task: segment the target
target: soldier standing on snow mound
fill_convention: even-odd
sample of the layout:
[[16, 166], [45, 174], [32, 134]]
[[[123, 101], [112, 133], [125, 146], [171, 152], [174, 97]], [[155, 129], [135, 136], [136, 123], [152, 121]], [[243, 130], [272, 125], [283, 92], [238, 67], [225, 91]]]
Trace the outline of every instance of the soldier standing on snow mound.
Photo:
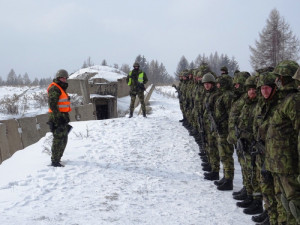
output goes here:
[[148, 79], [145, 72], [144, 72], [139, 69], [140, 67], [139, 63], [135, 62], [133, 65], [134, 69], [131, 71], [129, 73], [127, 77], [127, 82], [130, 87], [130, 94], [131, 98], [130, 109], [130, 113], [129, 117], [130, 119], [133, 115], [135, 99], [136, 99], [136, 95], [138, 95], [141, 105], [143, 116], [146, 117], [146, 109], [144, 100], [144, 96], [145, 86], [144, 86], [148, 81]]
[[52, 155], [51, 159], [52, 163], [51, 165], [55, 167], [60, 167], [64, 166], [60, 163], [60, 160], [63, 155], [68, 139], [68, 134], [70, 130], [71, 126], [67, 124], [70, 122], [69, 116], [69, 112], [71, 111], [70, 103], [70, 99], [66, 91], [68, 85], [67, 80], [69, 76], [66, 70], [61, 69], [56, 73], [56, 77], [53, 81], [49, 86], [47, 90], [48, 94], [49, 116], [49, 123], [50, 129], [53, 134], [53, 141], [51, 151], [52, 151]]

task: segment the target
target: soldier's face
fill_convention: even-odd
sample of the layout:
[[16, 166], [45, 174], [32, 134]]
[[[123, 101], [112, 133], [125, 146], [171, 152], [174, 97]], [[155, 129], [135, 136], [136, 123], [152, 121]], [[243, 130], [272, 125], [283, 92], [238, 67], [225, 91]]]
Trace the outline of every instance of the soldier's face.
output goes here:
[[237, 89], [241, 86], [239, 85], [241, 84], [237, 83], [233, 86]]
[[207, 91], [211, 89], [213, 85], [211, 84], [213, 83], [204, 83], [204, 87]]
[[217, 85], [217, 88], [220, 88], [220, 83], [217, 83], [216, 87]]
[[268, 99], [270, 96], [272, 92], [272, 87], [271, 87], [267, 85], [263, 85], [262, 87], [261, 85], [261, 93], [265, 99]]
[[256, 89], [254, 88], [249, 88], [247, 94], [248, 92], [248, 96], [250, 99], [254, 99], [256, 96]]
[[67, 81], [67, 78], [63, 77], [60, 77], [59, 80], [64, 83], [68, 82]]

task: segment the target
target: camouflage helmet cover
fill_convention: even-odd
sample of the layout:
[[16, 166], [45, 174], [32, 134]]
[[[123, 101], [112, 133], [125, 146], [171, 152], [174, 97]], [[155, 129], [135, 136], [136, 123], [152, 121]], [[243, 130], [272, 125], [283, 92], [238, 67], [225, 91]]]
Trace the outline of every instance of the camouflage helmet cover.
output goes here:
[[252, 87], [256, 87], [257, 81], [257, 77], [255, 76], [251, 76], [247, 78], [244, 85], [245, 85], [245, 87], [251, 88]]
[[209, 73], [207, 73], [203, 76], [202, 81], [202, 83], [215, 83], [216, 81], [215, 76], [214, 78], [213, 74]]
[[61, 70], [58, 70], [56, 74], [56, 78], [69, 78], [69, 75], [67, 71], [63, 69], [59, 69]]
[[259, 74], [267, 72], [272, 72], [274, 69], [274, 67], [272, 67], [268, 66], [270, 67], [265, 67], [257, 69], [256, 72]]
[[260, 74], [257, 82], [257, 88], [262, 87], [260, 86], [266, 85], [271, 87], [275, 86], [275, 81], [277, 77], [273, 72], [267, 72]]
[[300, 81], [300, 67], [299, 67], [293, 77], [293, 79]]
[[220, 88], [223, 89], [231, 89], [233, 84], [232, 79], [229, 75], [222, 75], [217, 78], [217, 83], [221, 84], [220, 85]]
[[240, 72], [236, 74], [235, 75], [233, 81], [234, 84], [244, 84], [248, 77], [250, 77], [250, 76], [249, 72], [245, 71], [241, 72]]
[[274, 72], [276, 75], [287, 76], [293, 76], [297, 70], [299, 66], [297, 62], [289, 60], [285, 60], [281, 62], [275, 67]]
[[220, 71], [224, 71], [224, 72], [228, 73], [228, 68], [225, 66], [224, 66], [220, 68]]

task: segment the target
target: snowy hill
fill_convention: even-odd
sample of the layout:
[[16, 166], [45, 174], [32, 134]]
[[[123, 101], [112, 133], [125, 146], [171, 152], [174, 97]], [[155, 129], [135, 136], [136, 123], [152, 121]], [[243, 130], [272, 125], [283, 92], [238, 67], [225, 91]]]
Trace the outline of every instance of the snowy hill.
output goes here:
[[[157, 90], [153, 92], [150, 102], [153, 112], [146, 118], [135, 115], [133, 119], [125, 118], [96, 121], [72, 122], [73, 129], [69, 136], [69, 141], [63, 157], [64, 168], [55, 168], [48, 166], [50, 162], [49, 150], [51, 145], [52, 134], [49, 133], [37, 143], [15, 153], [13, 157], [3, 162], [0, 166], [0, 225], [20, 225], [56, 225], [65, 224], [92, 225], [115, 224], [125, 225], [140, 224], [184, 225], [191, 224], [237, 225], [252, 224], [251, 217], [242, 213], [242, 209], [236, 207], [231, 191], [224, 192], [218, 191], [212, 182], [204, 180], [197, 146], [193, 139], [178, 121], [181, 117], [178, 100], [167, 96], [174, 94], [169, 86], [163, 94]], [[234, 185], [234, 191], [241, 188], [241, 176], [240, 169], [235, 159], [236, 165]]]

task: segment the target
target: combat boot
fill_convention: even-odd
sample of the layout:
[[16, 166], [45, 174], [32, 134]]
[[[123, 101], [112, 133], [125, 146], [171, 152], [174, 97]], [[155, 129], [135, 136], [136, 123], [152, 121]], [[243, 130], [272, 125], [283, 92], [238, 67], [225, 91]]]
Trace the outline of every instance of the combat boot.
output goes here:
[[233, 198], [236, 200], [245, 200], [247, 197], [247, 192], [245, 188], [244, 191], [243, 191], [238, 195], [233, 195]]
[[209, 173], [205, 173], [204, 175], [204, 179], [213, 181], [214, 180], [218, 180], [219, 178], [219, 172], [211, 172]]
[[222, 182], [225, 182], [225, 177], [223, 177], [223, 178], [217, 181], [214, 181], [214, 184], [217, 186], [219, 186], [224, 183]]
[[130, 111], [129, 118], [132, 118], [133, 116], [133, 112], [131, 112]]
[[204, 166], [209, 166], [210, 164], [208, 162], [205, 162], [201, 163], [201, 166], [206, 167]]
[[252, 218], [252, 221], [259, 223], [261, 223], [268, 217], [268, 213], [267, 210], [264, 210], [263, 213], [260, 214], [256, 216], [252, 216], [251, 220]]
[[178, 121], [180, 122], [184, 122], [185, 120], [185, 118], [182, 119]]
[[64, 167], [64, 165], [59, 162], [53, 162], [52, 161], [51, 166], [56, 167]]
[[258, 214], [263, 212], [262, 200], [258, 200], [257, 199], [253, 200], [253, 201], [250, 206], [243, 210], [244, 213], [250, 215]]
[[212, 169], [210, 165], [206, 166], [205, 166], [201, 169], [204, 171], [211, 172]]
[[206, 156], [206, 152], [205, 151], [201, 151], [197, 154], [200, 156]]
[[202, 162], [204, 163], [208, 163], [208, 158], [207, 157], [203, 157], [202, 159], [201, 157]]
[[269, 217], [267, 215], [267, 218], [261, 223], [255, 224], [258, 225], [270, 225]]
[[143, 111], [143, 117], [147, 118], [146, 117], [146, 113], [147, 112]]
[[224, 181], [219, 187], [218, 185], [217, 189], [222, 191], [229, 190], [233, 190], [233, 180], [229, 179], [224, 178], [226, 179]]
[[236, 205], [241, 208], [246, 208], [250, 206], [253, 201], [253, 199], [252, 195], [248, 195], [246, 199], [240, 202], [237, 202]]
[[246, 190], [245, 186], [243, 186], [242, 189], [238, 190], [240, 191], [234, 192], [233, 191], [232, 195], [237, 195], [242, 194], [240, 193], [246, 191]]

